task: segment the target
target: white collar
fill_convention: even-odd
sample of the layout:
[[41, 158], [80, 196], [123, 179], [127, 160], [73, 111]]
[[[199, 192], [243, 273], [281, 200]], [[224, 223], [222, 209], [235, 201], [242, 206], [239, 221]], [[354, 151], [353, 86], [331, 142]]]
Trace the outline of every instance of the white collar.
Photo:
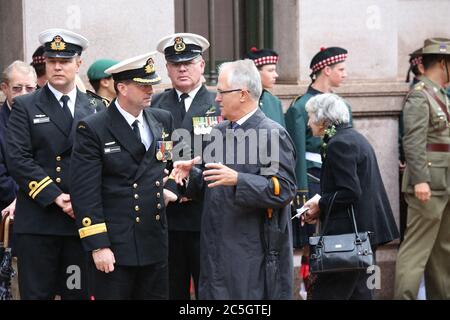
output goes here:
[[[200, 85], [188, 93], [186, 93], [190, 96], [188, 97], [194, 99], [196, 95], [202, 86], [202, 83], [200, 83]], [[175, 89], [178, 97], [178, 100], [182, 99], [180, 98], [183, 93], [184, 92], [182, 92], [177, 89]]]
[[77, 94], [77, 88], [75, 85], [74, 87], [68, 94], [64, 94], [59, 91], [52, 86], [51, 85], [50, 83], [47, 83], [50, 90], [59, 102], [62, 96], [65, 95], [69, 96], [70, 101], [73, 103], [75, 103]]
[[234, 121], [240, 125], [238, 126], [241, 126], [259, 109], [256, 106], [255, 109], [250, 112], [238, 120], [236, 121]]
[[119, 103], [118, 99], [116, 99], [115, 102], [116, 106], [118, 110], [125, 119], [130, 126], [131, 128], [136, 119], [137, 121], [138, 119], [139, 124], [143, 126], [144, 124], [143, 111], [141, 111], [137, 118], [122, 108]]

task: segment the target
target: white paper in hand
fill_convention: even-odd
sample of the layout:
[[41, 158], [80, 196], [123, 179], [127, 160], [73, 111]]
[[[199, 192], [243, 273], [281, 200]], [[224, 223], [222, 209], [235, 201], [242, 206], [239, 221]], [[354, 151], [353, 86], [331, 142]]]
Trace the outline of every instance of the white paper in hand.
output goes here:
[[293, 220], [295, 218], [300, 218], [301, 215], [310, 209], [311, 208], [304, 207], [304, 206], [298, 209], [296, 209], [297, 214], [292, 217], [291, 220]]
[[[300, 218], [302, 214], [303, 214], [310, 209], [309, 208], [304, 206], [303, 206], [295, 211], [297, 211], [297, 214], [292, 217], [291, 220], [293, 220], [295, 218]], [[315, 194], [311, 199], [306, 202], [306, 203], [310, 202], [314, 202], [319, 200], [322, 197], [318, 194]]]

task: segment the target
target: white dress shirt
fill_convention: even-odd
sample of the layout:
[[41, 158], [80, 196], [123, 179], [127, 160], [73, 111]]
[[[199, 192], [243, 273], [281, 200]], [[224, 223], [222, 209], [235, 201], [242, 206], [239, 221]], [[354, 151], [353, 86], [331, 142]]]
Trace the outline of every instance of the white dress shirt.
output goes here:
[[[193, 101], [193, 100], [200, 89], [202, 85], [201, 83], [199, 86], [190, 92], [188, 93], [189, 97], [185, 98], [184, 102], [185, 106], [185, 109], [186, 113], [187, 113]], [[176, 90], [178, 96], [178, 100], [180, 103], [181, 96], [183, 93], [182, 91]]]
[[48, 83], [48, 86], [50, 90], [54, 95], [62, 107], [63, 107], [63, 102], [60, 100], [63, 95], [68, 95], [69, 99], [67, 103], [70, 111], [72, 115], [73, 118], [74, 116], [76, 99], [77, 93], [77, 89], [75, 85], [74, 89], [67, 94], [64, 94], [59, 91], [53, 87], [52, 87], [50, 83]]
[[145, 120], [143, 115], [143, 111], [141, 111], [137, 118], [123, 109], [120, 105], [118, 100], [116, 98], [115, 103], [118, 110], [125, 119], [131, 128], [132, 130], [133, 128], [132, 124], [137, 120], [138, 121], [138, 125], [140, 132], [141, 137], [141, 141], [144, 145], [146, 149], [147, 150], [148, 150], [151, 144], [153, 139], [151, 131], [149, 127], [149, 126]]

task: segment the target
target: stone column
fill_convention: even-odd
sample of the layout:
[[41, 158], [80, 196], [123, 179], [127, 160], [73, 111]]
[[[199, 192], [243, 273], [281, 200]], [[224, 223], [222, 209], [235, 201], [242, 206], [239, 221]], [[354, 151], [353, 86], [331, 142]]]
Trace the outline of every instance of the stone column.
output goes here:
[[285, 0], [281, 1], [274, 1], [273, 13], [274, 21], [273, 27], [274, 45], [273, 49], [280, 54], [280, 58], [278, 66], [278, 72], [280, 76], [277, 82], [281, 84], [297, 84], [299, 79], [300, 63], [304, 63], [302, 57], [299, 56], [299, 1], [295, 0]]
[[24, 49], [23, 45], [24, 37], [24, 29], [21, 22], [23, 13], [22, 2], [21, 0], [2, 0], [0, 3], [0, 73], [11, 63], [16, 60], [24, 60]]

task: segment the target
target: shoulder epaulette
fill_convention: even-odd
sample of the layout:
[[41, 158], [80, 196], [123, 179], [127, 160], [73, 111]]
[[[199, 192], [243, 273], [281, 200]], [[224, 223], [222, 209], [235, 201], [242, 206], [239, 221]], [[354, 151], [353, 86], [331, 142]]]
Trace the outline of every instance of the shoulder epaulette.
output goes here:
[[86, 90], [86, 94], [92, 98], [95, 98], [90, 100], [92, 101], [90, 101], [93, 106], [96, 107], [97, 103], [97, 100], [99, 100], [107, 107], [108, 107], [110, 103], [109, 99], [103, 97], [97, 94], [96, 93], [89, 90]]
[[416, 90], [423, 90], [425, 86], [425, 83], [421, 81], [419, 82], [418, 83], [414, 85], [413, 89]]

